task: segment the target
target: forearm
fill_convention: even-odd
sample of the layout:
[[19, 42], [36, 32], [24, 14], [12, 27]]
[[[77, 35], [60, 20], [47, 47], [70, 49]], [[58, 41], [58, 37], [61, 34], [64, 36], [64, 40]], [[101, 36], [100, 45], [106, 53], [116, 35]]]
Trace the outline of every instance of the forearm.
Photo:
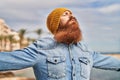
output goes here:
[[36, 63], [38, 58], [37, 57], [37, 53], [35, 51], [33, 52], [29, 50], [31, 49], [27, 48], [26, 49], [13, 51], [14, 52], [0, 52], [0, 71], [9, 70], [16, 70], [25, 68], [30, 67], [31, 67]]
[[120, 69], [120, 59], [114, 58], [114, 57], [101, 54], [97, 53], [94, 53], [94, 62], [93, 60], [94, 64], [93, 62], [93, 67], [107, 70], [114, 70], [119, 71]]

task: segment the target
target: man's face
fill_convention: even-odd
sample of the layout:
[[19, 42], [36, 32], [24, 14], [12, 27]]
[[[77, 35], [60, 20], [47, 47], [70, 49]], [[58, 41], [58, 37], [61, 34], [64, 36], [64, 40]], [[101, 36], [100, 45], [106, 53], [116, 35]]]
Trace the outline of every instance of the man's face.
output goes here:
[[78, 24], [77, 20], [76, 19], [70, 11], [66, 11], [61, 15], [60, 20], [59, 28], [61, 28], [65, 26], [70, 25]]
[[[72, 15], [72, 17], [73, 17], [72, 13], [70, 11], [66, 11], [62, 14], [62, 16], [60, 17], [60, 26], [65, 26], [68, 21], [70, 22], [68, 23], [69, 25], [77, 21], [75, 19], [72, 19], [71, 21], [70, 19]], [[70, 20], [70, 21], [69, 20]]]
[[73, 17], [72, 13], [69, 11], [65, 11], [61, 17], [60, 18], [60, 23], [58, 28], [54, 36], [54, 38], [58, 41], [56, 42], [60, 42], [68, 44], [72, 43], [76, 43], [81, 40], [82, 40], [82, 34], [80, 29], [79, 28], [78, 22], [77, 21], [75, 17]]

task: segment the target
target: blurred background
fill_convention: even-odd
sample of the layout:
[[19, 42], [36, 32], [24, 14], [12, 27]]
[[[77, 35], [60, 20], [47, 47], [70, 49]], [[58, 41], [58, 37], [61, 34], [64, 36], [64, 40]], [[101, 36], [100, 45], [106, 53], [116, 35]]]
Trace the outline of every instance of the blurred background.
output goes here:
[[[81, 1], [75, 0], [58, 0], [60, 1], [52, 0], [25, 0], [1, 0], [0, 3], [0, 51], [10, 51], [23, 48], [27, 46], [31, 43], [39, 38], [45, 37], [48, 36], [52, 36], [49, 32], [46, 26], [46, 20], [47, 16], [54, 8], [61, 7], [65, 7], [71, 10], [79, 22], [80, 28], [82, 31], [85, 42], [89, 45], [89, 47], [95, 51], [101, 52], [106, 55], [109, 55], [114, 57], [119, 58], [120, 54], [120, 35], [119, 37], [120, 31], [120, 0], [79, 0]], [[92, 72], [91, 76], [91, 80], [116, 80], [120, 79], [120, 72], [110, 71], [101, 70], [97, 69], [93, 69]], [[0, 75], [0, 80], [7, 75], [9, 75], [7, 77], [13, 76], [17, 77], [21, 77], [25, 79], [29, 78], [29, 80], [31, 79], [35, 79], [32, 68], [31, 68], [16, 71], [12, 71], [12, 73], [8, 72], [1, 72]]]

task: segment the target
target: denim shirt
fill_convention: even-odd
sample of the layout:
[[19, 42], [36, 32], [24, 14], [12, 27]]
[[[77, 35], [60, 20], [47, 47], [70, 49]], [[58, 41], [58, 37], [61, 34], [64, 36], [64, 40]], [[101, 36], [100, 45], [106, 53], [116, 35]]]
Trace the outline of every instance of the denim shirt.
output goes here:
[[33, 43], [26, 48], [20, 50], [16, 50], [12, 52], [0, 52], [0, 71], [12, 70], [16, 70], [30, 67], [34, 67], [33, 68], [36, 78], [36, 80], [88, 80], [90, 79], [90, 75], [91, 69], [92, 67], [109, 70], [114, 70], [119, 71], [120, 69], [120, 60], [109, 56], [106, 56], [88, 49], [88, 46], [82, 41], [78, 42], [77, 44], [73, 44], [67, 45], [62, 43], [58, 43], [52, 38], [45, 38], [38, 40]]

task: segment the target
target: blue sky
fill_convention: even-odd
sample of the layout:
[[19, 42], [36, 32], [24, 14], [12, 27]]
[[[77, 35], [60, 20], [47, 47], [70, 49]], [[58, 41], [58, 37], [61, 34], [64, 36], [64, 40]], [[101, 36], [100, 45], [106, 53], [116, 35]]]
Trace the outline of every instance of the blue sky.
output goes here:
[[[93, 50], [98, 51], [103, 51], [120, 52], [120, 35], [119, 37], [120, 31], [120, 0], [63, 0], [65, 1], [61, 0], [1, 0], [0, 3], [0, 18], [4, 19], [7, 25], [9, 25], [9, 27], [17, 31], [18, 30], [22, 28], [24, 28], [28, 30], [29, 31], [35, 30], [39, 28], [43, 29], [45, 31], [43, 32], [48, 32], [47, 28], [46, 27], [46, 18], [49, 13], [55, 8], [60, 7], [65, 7], [70, 9], [77, 18], [83, 33], [84, 37], [84, 39]], [[34, 34], [30, 34], [27, 36], [34, 36]]]

